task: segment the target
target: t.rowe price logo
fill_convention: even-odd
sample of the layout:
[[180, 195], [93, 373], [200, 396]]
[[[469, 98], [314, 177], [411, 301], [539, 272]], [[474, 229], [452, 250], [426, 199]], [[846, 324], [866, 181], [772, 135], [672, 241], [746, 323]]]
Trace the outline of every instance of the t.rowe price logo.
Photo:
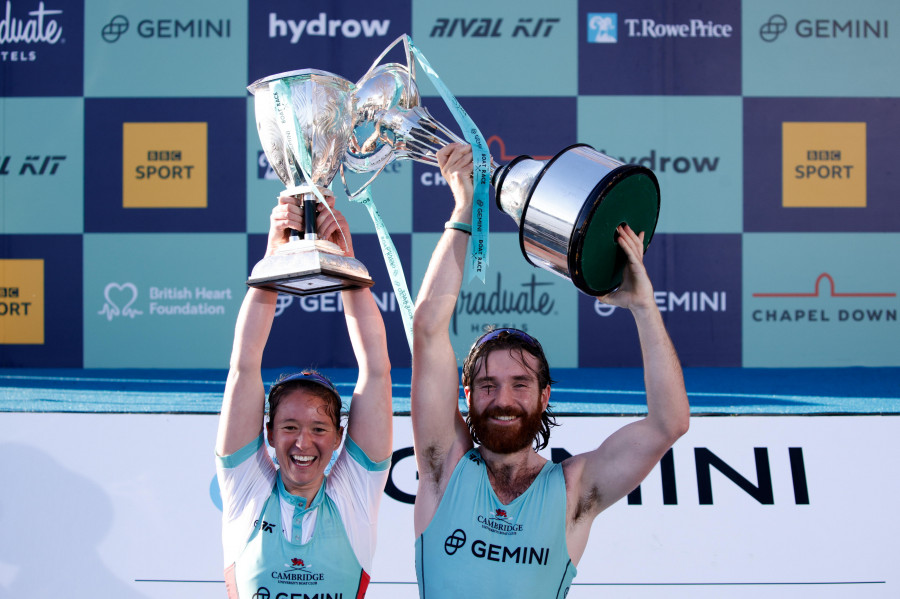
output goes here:
[[[811, 292], [754, 292], [752, 298], [765, 299], [769, 298], [782, 299], [816, 299], [820, 301], [814, 306], [783, 308], [785, 307], [758, 308], [751, 311], [752, 320], [757, 322], [897, 322], [897, 308], [888, 308], [863, 304], [859, 302], [845, 303], [837, 310], [821, 307], [821, 302], [835, 298], [844, 299], [858, 299], [896, 298], [897, 294], [893, 292], [838, 292], [833, 277], [828, 273], [821, 273], [816, 280]], [[826, 280], [830, 288], [827, 295], [823, 295], [822, 284]]]
[[[504, 18], [437, 18], [428, 37], [469, 37], [473, 38], [482, 37], [505, 37], [509, 31], [509, 27], [504, 27]], [[554, 27], [561, 20], [556, 17], [543, 17], [539, 18], [525, 17], [520, 17], [508, 37], [550, 37]]]
[[[801, 18], [794, 23], [793, 31], [796, 36], [802, 39], [888, 39], [888, 20], [882, 20], [848, 19], [844, 20], [821, 18]], [[790, 29], [788, 20], [782, 15], [775, 14], [762, 24], [759, 31], [760, 38], [766, 42], [774, 42]]]
[[269, 16], [269, 27], [268, 34], [269, 38], [282, 38], [289, 37], [290, 44], [297, 44], [302, 36], [356, 38], [362, 36], [366, 38], [381, 37], [388, 35], [390, 28], [390, 19], [373, 20], [363, 19], [330, 19], [325, 12], [319, 13], [318, 18], [297, 20], [281, 18], [273, 11]]
[[589, 43], [617, 43], [618, 39], [618, 24], [617, 13], [588, 13], [587, 18], [587, 39]]
[[[623, 18], [624, 30], [620, 33], [629, 38], [663, 39], [670, 38], [711, 38], [718, 39], [729, 38], [733, 37], [734, 27], [730, 24], [716, 23], [710, 20], [696, 19], [690, 19], [685, 23], [662, 23], [650, 18]], [[617, 43], [619, 39], [618, 17], [616, 13], [587, 13], [588, 41], [592, 43]]]

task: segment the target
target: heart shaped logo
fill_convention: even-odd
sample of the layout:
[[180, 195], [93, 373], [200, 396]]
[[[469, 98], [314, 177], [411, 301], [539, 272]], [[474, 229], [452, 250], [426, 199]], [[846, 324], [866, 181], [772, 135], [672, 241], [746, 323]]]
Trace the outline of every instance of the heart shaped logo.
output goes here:
[[138, 289], [133, 283], [129, 282], [122, 284], [111, 282], [104, 288], [104, 296], [105, 302], [102, 309], [97, 314], [105, 316], [109, 322], [119, 316], [134, 318], [144, 312], [131, 307], [138, 298]]

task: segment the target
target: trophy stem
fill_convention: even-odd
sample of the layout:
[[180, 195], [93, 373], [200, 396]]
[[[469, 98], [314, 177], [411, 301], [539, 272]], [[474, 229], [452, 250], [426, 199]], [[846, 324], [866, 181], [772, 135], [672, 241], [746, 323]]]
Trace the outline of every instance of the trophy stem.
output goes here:
[[304, 234], [304, 239], [310, 240], [314, 240], [318, 239], [317, 234], [316, 222], [317, 214], [317, 199], [313, 193], [303, 194], [302, 198], [304, 213], [304, 225], [305, 229]]

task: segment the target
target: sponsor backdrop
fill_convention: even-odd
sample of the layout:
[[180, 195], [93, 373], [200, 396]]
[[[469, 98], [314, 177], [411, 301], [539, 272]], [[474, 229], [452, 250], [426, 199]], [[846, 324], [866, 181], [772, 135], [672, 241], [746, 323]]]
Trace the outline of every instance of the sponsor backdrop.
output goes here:
[[[896, 552], [890, 550], [900, 532], [895, 499], [900, 491], [897, 477], [885, 475], [896, 468], [896, 427], [890, 418], [866, 416], [820, 418], [751, 416], [740, 418], [698, 418], [641, 486], [598, 518], [568, 598], [656, 598], [885, 598], [898, 596]], [[212, 456], [216, 415], [13, 414], [4, 415], [7, 425], [0, 429], [0, 476], [6, 483], [0, 501], [0, 588], [10, 597], [209, 599], [224, 597], [220, 504]], [[382, 501], [370, 599], [415, 599], [413, 507], [416, 482], [409, 417], [394, 417], [394, 458], [388, 486]], [[563, 418], [544, 455], [557, 460], [589, 448], [632, 418]], [[457, 549], [487, 559], [516, 553], [515, 536], [485, 532]], [[44, 513], [65, 525], [53, 527], [52, 551], [38, 521]], [[57, 451], [48, 447], [35, 430], [52, 437]], [[300, 593], [296, 599], [324, 596]]]
[[[326, 69], [355, 82], [389, 43], [408, 32], [483, 132], [494, 160], [502, 164], [521, 154], [547, 159], [574, 142], [588, 143], [620, 160], [650, 167], [659, 177], [663, 197], [658, 233], [647, 255], [659, 305], [686, 367], [900, 366], [900, 274], [892, 257], [900, 253], [900, 207], [895, 162], [900, 150], [900, 4], [891, 0], [701, 1], [672, 3], [659, 0], [500, 1], [220, 0], [0, 0], [0, 367], [142, 367], [225, 368], [246, 275], [261, 255], [270, 212], [282, 187], [262, 154], [246, 84], [266, 75], [301, 68]], [[491, 207], [491, 259], [485, 282], [466, 282], [453, 324], [453, 343], [461, 355], [484, 325], [513, 325], [539, 334], [555, 367], [639, 366], [630, 320], [580, 294], [567, 281], [530, 266], [520, 254], [513, 220]], [[452, 204], [446, 184], [435, 167], [397, 162], [374, 184], [374, 197], [399, 252], [413, 295]], [[264, 365], [352, 366], [337, 294], [304, 300], [283, 298]], [[359, 254], [377, 280], [374, 290], [387, 321], [393, 365], [408, 368], [410, 359], [398, 309], [369, 215], [337, 188], [338, 206], [349, 217]], [[421, 70], [423, 102], [439, 120], [456, 130], [456, 123]], [[296, 333], [311, 321], [315, 348]], [[625, 337], [615, 350], [603, 339]]]

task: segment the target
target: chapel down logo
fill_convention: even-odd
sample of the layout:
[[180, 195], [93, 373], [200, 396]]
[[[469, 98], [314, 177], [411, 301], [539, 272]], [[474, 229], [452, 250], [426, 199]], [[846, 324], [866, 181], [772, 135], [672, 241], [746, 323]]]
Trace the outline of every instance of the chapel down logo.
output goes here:
[[[850, 292], [838, 291], [833, 277], [825, 271], [815, 281], [812, 291], [753, 292], [752, 298], [764, 299], [808, 299], [811, 303], [802, 307], [792, 303], [790, 307], [783, 305], [756, 304], [762, 306], [751, 311], [751, 318], [755, 322], [897, 322], [897, 307], [890, 308], [881, 303], [874, 303], [865, 300], [892, 299], [898, 297], [895, 292], [854, 291]], [[855, 301], [842, 301], [837, 310], [831, 300], [857, 300]]]
[[523, 530], [523, 525], [515, 523], [503, 508], [496, 508], [493, 514], [486, 516], [481, 514], [476, 518], [479, 524], [485, 529], [498, 534], [509, 535], [515, 535]]

